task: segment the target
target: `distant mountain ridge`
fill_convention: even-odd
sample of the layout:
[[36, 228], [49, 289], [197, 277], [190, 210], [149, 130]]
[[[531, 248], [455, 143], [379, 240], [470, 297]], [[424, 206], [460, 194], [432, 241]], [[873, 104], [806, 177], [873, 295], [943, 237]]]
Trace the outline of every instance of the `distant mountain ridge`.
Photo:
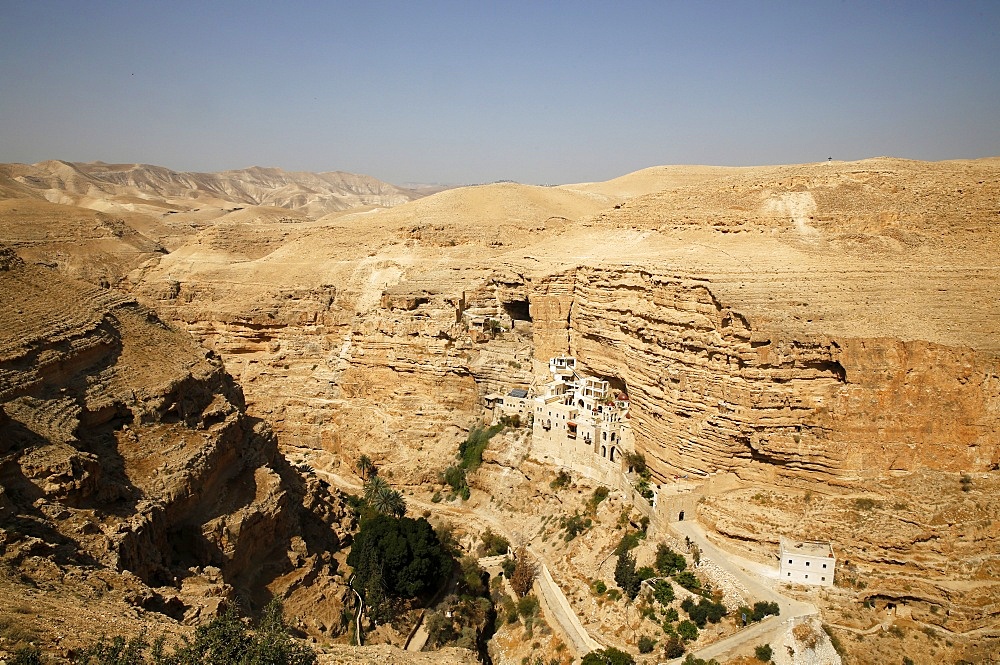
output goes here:
[[396, 186], [369, 176], [338, 171], [317, 173], [285, 170], [278, 168], [254, 167], [213, 173], [179, 172], [160, 166], [144, 164], [110, 164], [102, 162], [80, 163], [51, 160], [32, 164], [0, 164], [0, 198], [31, 196], [55, 202], [108, 211], [117, 209], [138, 212], [162, 212], [166, 209], [189, 210], [200, 206], [250, 205], [279, 207], [302, 212], [312, 217], [363, 206], [390, 207], [423, 197], [425, 193]]

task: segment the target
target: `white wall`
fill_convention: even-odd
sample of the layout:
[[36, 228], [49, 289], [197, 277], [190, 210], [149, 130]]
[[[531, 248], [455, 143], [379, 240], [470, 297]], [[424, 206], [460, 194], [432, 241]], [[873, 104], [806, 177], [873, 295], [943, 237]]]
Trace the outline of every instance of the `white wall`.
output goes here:
[[779, 570], [781, 581], [803, 584], [826, 586], [833, 586], [835, 562], [832, 558], [799, 554], [789, 551], [782, 551]]

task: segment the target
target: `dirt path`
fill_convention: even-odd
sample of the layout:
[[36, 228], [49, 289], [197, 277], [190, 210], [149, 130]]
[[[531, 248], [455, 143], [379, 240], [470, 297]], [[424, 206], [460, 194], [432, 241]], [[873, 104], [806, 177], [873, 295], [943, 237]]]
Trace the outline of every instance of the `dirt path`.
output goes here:
[[[700, 548], [703, 557], [710, 560], [731, 576], [757, 599], [777, 603], [780, 610], [780, 616], [766, 619], [695, 652], [696, 657], [707, 659], [738, 655], [737, 651], [746, 651], [748, 646], [773, 642], [795, 619], [819, 613], [814, 605], [789, 598], [775, 591], [771, 586], [777, 574], [766, 566], [722, 551], [708, 540], [701, 525], [694, 521], [670, 522], [667, 527], [682, 538], [688, 537]], [[568, 644], [572, 645], [581, 655], [602, 647], [587, 631], [550, 573], [544, 557], [528, 545], [528, 550], [540, 563], [543, 568], [538, 581], [549, 616], [550, 624], [559, 629]], [[436, 514], [479, 524], [511, 539], [513, 535], [507, 523], [481, 508], [470, 508], [463, 505], [444, 505], [420, 500], [409, 495], [406, 500], [413, 508], [428, 509]], [[328, 479], [339, 488], [355, 492], [362, 490], [361, 481], [318, 469], [316, 473]], [[413, 646], [420, 642], [421, 625], [411, 642]], [[670, 662], [679, 663], [681, 659]]]
[[[528, 551], [540, 564], [540, 571], [537, 583], [550, 626], [559, 631], [564, 642], [568, 644], [582, 656], [592, 650], [602, 648], [601, 644], [590, 636], [573, 610], [561, 589], [551, 576], [545, 558], [527, 544]], [[509, 529], [510, 524], [485, 511], [460, 505], [444, 505], [420, 500], [412, 496], [406, 496], [407, 504], [414, 508], [427, 509], [436, 514], [475, 523], [488, 528], [513, 542], [514, 535]], [[363, 485], [359, 480], [316, 468], [317, 475], [325, 478], [338, 488], [346, 491], [359, 492], [363, 490]], [[422, 622], [407, 646], [407, 651], [420, 651], [429, 637]]]
[[[753, 596], [761, 600], [778, 604], [780, 612], [779, 617], [770, 617], [733, 635], [705, 647], [695, 652], [696, 657], [706, 659], [736, 656], [737, 651], [751, 644], [771, 643], [798, 618], [819, 613], [814, 605], [789, 598], [776, 592], [771, 586], [769, 571], [762, 565], [722, 551], [708, 540], [701, 526], [694, 521], [670, 522], [669, 527], [682, 537], [689, 537], [701, 550], [703, 558], [709, 559], [744, 586]], [[681, 658], [671, 662], [680, 663]]]

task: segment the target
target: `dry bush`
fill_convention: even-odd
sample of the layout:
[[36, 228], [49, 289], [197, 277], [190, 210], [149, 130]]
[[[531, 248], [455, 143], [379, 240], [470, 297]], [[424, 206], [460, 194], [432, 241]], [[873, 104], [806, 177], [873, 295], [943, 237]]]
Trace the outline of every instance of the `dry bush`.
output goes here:
[[792, 631], [793, 635], [798, 642], [802, 644], [808, 649], [814, 649], [818, 643], [819, 637], [814, 629], [809, 624], [803, 623], [794, 627]]
[[516, 554], [516, 564], [513, 573], [509, 579], [511, 587], [518, 596], [524, 598], [530, 591], [538, 571], [537, 563], [531, 558], [526, 549], [522, 546], [518, 550]]

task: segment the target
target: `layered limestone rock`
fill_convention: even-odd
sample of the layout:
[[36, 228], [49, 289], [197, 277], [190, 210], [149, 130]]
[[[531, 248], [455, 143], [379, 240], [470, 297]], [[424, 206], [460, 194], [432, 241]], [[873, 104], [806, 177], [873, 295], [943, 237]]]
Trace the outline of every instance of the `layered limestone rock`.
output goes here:
[[[550, 276], [539, 281], [542, 304], [533, 308], [536, 341], [548, 327], [557, 341], [540, 348], [557, 349], [564, 334], [569, 335], [568, 352], [582, 359], [589, 372], [618, 379], [627, 386], [631, 401], [631, 422], [638, 444], [660, 477], [730, 471], [749, 477], [775, 473], [792, 477], [846, 478], [872, 472], [921, 468], [986, 470], [1000, 463], [997, 416], [1000, 411], [1000, 362], [994, 353], [924, 341], [783, 332], [738, 311], [724, 288], [716, 290], [712, 275], [658, 273], [642, 268], [587, 267], [561, 277], [573, 280], [568, 319], [558, 307], [549, 319]], [[533, 283], [526, 296], [536, 302]]]
[[0, 240], [20, 254], [26, 262], [53, 268], [71, 276], [104, 286], [117, 285], [127, 273], [144, 262], [167, 252], [159, 242], [139, 231], [136, 226], [144, 226], [136, 215], [112, 215], [85, 209], [30, 199], [20, 198], [0, 200]]
[[245, 414], [242, 394], [215, 355], [200, 348], [126, 295], [63, 278], [51, 271], [27, 265], [6, 247], [0, 256], [0, 428], [0, 464], [3, 561], [32, 579], [31, 559], [43, 550], [51, 555], [55, 569], [38, 572], [46, 589], [68, 574], [85, 577], [107, 571], [120, 575], [114, 585], [134, 588], [132, 604], [189, 620], [229, 599], [255, 611], [274, 595], [286, 597], [289, 611], [308, 616], [302, 628], [315, 633], [339, 632], [346, 587], [334, 555], [349, 541], [353, 516], [319, 479], [294, 469], [277, 451], [276, 440], [267, 425]]
[[867, 601], [880, 612], [888, 611], [889, 618], [899, 617], [973, 637], [996, 638], [996, 628], [1000, 615], [1000, 557], [996, 545], [1000, 530], [992, 517], [999, 508], [996, 473], [954, 473], [922, 469], [917, 471], [886, 474], [875, 480], [853, 482], [849, 488], [833, 488], [816, 483], [806, 491], [758, 484], [707, 498], [698, 507], [699, 520], [726, 539], [729, 546], [748, 550], [750, 554], [773, 562], [779, 535], [802, 539], [818, 539], [832, 542], [837, 559], [836, 582], [839, 595], [833, 603], [824, 603], [828, 622], [866, 630], [874, 623], [887, 620], [885, 615], [838, 612], [838, 606], [853, 603], [855, 607]]

